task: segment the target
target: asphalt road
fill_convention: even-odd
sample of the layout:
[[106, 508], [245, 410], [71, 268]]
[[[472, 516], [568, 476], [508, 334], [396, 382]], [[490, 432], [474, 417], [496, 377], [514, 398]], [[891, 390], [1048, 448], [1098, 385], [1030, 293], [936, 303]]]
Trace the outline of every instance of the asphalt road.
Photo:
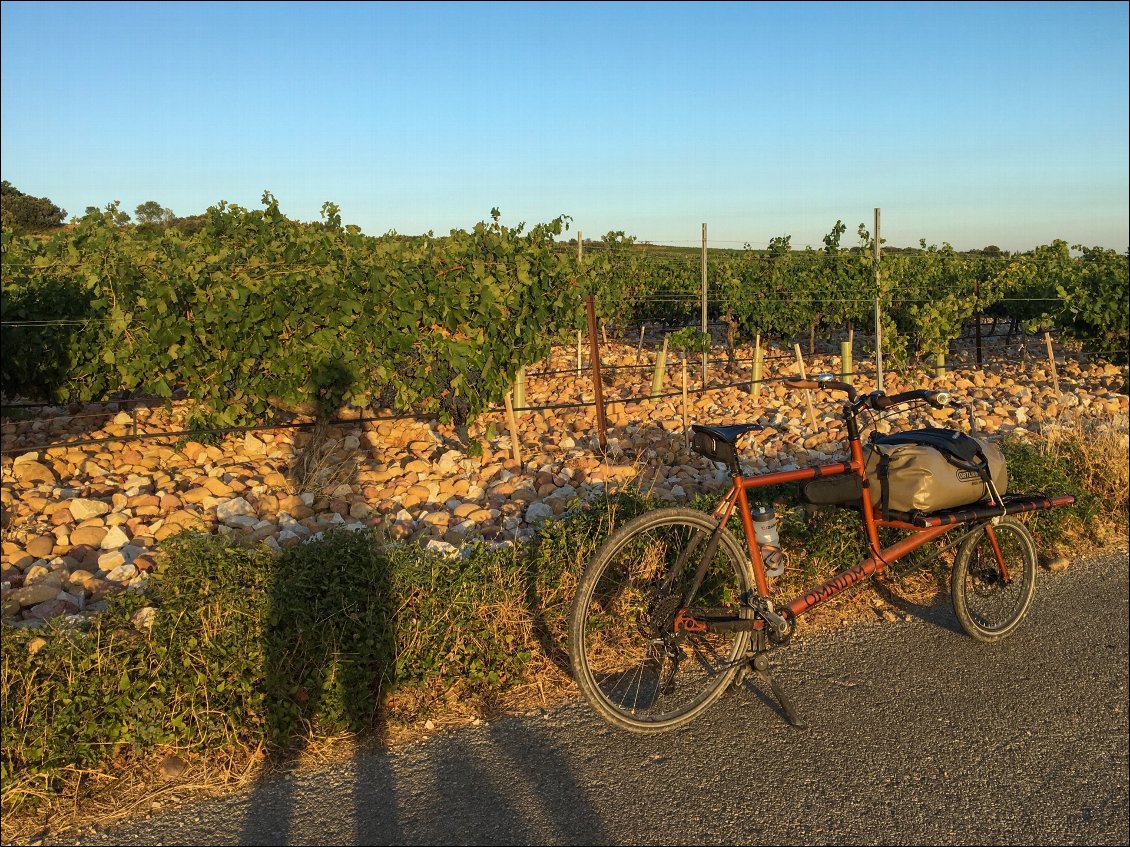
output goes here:
[[1002, 644], [983, 646], [962, 634], [947, 605], [915, 610], [915, 620], [857, 625], [845, 631], [807, 638], [774, 653], [778, 676], [810, 727], [794, 730], [783, 721], [759, 685], [728, 695], [690, 727], [670, 735], [638, 737], [607, 727], [581, 701], [536, 717], [511, 718], [442, 735], [396, 752], [370, 751], [346, 765], [267, 785], [227, 798], [183, 805], [152, 820], [82, 837], [81, 844], [889, 844], [1124, 844], [1128, 843], [1128, 563], [1125, 550], [1074, 564], [1062, 574], [1041, 571], [1034, 607], [1022, 629]]

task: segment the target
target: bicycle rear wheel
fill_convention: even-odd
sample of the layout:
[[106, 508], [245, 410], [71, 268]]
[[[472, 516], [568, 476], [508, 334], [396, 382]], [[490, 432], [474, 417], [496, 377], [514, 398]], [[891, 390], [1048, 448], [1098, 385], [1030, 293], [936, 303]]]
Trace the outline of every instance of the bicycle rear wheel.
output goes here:
[[[639, 516], [623, 526], [604, 543], [582, 576], [569, 616], [569, 648], [574, 678], [589, 703], [608, 723], [636, 733], [653, 733], [673, 729], [692, 720], [722, 695], [740, 667], [750, 639], [749, 631], [674, 632], [674, 620], [717, 523], [708, 515], [688, 509], [669, 508]], [[744, 596], [754, 583], [747, 557], [732, 536], [724, 531], [689, 614], [700, 619], [713, 615], [737, 615]]]
[[[1006, 517], [985, 525], [963, 542], [958, 551], [951, 576], [951, 594], [955, 614], [964, 631], [978, 641], [989, 643], [1001, 640], [1011, 634], [1019, 625], [1030, 607], [1034, 594], [1037, 569], [1037, 559], [1034, 542], [1025, 526], [1013, 518]], [[1000, 567], [994, 547], [994, 540], [1003, 560], [1007, 578]]]

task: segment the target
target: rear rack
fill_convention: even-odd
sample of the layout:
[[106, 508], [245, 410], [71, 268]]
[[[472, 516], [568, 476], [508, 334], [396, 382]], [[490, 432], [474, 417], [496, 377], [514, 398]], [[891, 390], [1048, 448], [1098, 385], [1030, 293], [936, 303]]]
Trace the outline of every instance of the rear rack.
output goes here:
[[1070, 494], [1050, 498], [1039, 495], [1007, 495], [1003, 498], [1003, 513], [1000, 505], [988, 501], [957, 509], [943, 510], [927, 514], [917, 513], [909, 517], [909, 521], [917, 527], [928, 528], [975, 521], [1006, 515], [1049, 509], [1055, 507], [1072, 505], [1076, 498]]

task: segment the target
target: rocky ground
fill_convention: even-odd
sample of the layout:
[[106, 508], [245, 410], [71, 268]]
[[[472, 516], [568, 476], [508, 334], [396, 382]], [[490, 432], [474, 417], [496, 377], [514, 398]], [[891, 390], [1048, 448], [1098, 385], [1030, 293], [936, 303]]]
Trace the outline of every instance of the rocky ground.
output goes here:
[[[648, 394], [651, 370], [634, 367], [639, 355], [633, 346], [610, 344], [601, 353], [606, 365], [627, 367], [609, 372], [604, 389], [609, 429], [607, 454], [597, 452], [595, 413], [591, 407], [519, 413], [520, 466], [504, 412], [488, 414], [466, 431], [431, 420], [364, 420], [392, 416], [389, 410], [342, 409], [337, 424], [314, 428], [281, 428], [230, 434], [216, 445], [173, 434], [184, 428], [186, 405], [100, 404], [80, 408], [6, 409], [2, 427], [2, 599], [4, 624], [32, 627], [58, 615], [83, 616], [99, 610], [112, 592], [142, 588], [160, 561], [160, 542], [184, 530], [230, 533], [280, 549], [303, 542], [332, 527], [384, 526], [392, 537], [452, 553], [471, 540], [508, 544], [528, 538], [536, 524], [611, 489], [631, 485], [672, 503], [724, 489], [729, 483], [722, 467], [686, 451], [680, 363], [672, 360], [665, 392], [676, 395], [626, 404], [616, 399]], [[1054, 390], [1045, 358], [978, 371], [958, 362], [946, 376], [908, 381], [887, 377], [887, 392], [922, 386], [945, 388], [972, 404], [978, 425], [984, 432], [1033, 434], [1068, 415], [1111, 418], [1124, 428], [1128, 407], [1121, 367], [1067, 361], [1059, 364], [1060, 392]], [[756, 399], [745, 386], [689, 395], [685, 418], [692, 423], [762, 423], [767, 427], [748, 437], [743, 460], [749, 472], [781, 469], [842, 456], [844, 435], [832, 397], [813, 392], [817, 429], [811, 426], [804, 393], [787, 390], [778, 379], [798, 375], [796, 361], [779, 351], [766, 362], [765, 383]], [[540, 370], [569, 370], [574, 352], [560, 349], [527, 383], [527, 406], [551, 406], [592, 400], [592, 386], [587, 374], [535, 375]], [[728, 383], [750, 378], [747, 364], [730, 373], [721, 359], [712, 369], [711, 380]], [[826, 354], [805, 358], [808, 375], [839, 369], [838, 359]], [[933, 423], [965, 424], [965, 414], [949, 410], [928, 412]], [[907, 424], [905, 415], [880, 425], [884, 431]], [[865, 371], [856, 384], [869, 391], [875, 380]], [[701, 379], [692, 369], [689, 383], [692, 392]]]

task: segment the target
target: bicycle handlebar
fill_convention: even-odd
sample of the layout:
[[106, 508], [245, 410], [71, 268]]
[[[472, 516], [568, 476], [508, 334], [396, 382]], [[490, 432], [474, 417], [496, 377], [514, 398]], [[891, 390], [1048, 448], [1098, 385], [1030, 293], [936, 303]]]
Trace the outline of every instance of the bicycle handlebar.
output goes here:
[[817, 380], [801, 379], [785, 379], [784, 384], [788, 387], [794, 389], [819, 390], [823, 389], [836, 390], [847, 393], [849, 401], [855, 409], [868, 405], [879, 412], [903, 403], [918, 401], [924, 401], [939, 409], [952, 405], [956, 406], [961, 405], [951, 401], [950, 392], [920, 389], [889, 395], [876, 391], [860, 398], [852, 385], [827, 378]]
[[843, 391], [848, 394], [849, 401], [853, 403], [857, 400], [857, 393], [852, 385], [839, 381], [827, 379], [819, 380], [812, 380], [788, 379], [783, 382], [787, 387], [797, 389], [821, 390], [826, 389]]
[[873, 408], [880, 411], [887, 409], [899, 404], [918, 400], [922, 400], [939, 409], [944, 408], [950, 404], [950, 393], [943, 391], [936, 391], [919, 389], [888, 396], [877, 392], [870, 395]]

